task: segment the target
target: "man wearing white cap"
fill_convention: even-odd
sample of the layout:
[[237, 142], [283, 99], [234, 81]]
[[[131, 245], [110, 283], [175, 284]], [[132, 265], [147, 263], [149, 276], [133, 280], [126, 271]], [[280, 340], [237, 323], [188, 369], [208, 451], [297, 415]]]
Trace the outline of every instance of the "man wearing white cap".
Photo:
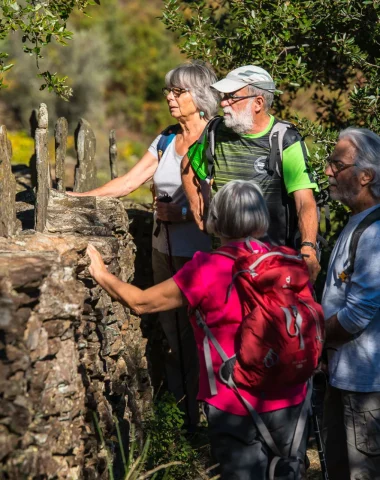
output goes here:
[[223, 121], [214, 124], [213, 133], [215, 140], [211, 140], [210, 132], [212, 128], [190, 147], [182, 162], [182, 177], [184, 189], [189, 199], [190, 207], [199, 226], [203, 227], [204, 202], [200, 192], [200, 180], [211, 180], [214, 189], [218, 189], [229, 181], [237, 179], [252, 180], [260, 185], [269, 210], [271, 222], [268, 233], [269, 241], [275, 245], [288, 245], [294, 247], [296, 237], [300, 236], [300, 248], [308, 264], [311, 280], [315, 280], [320, 269], [316, 254], [316, 241], [318, 225], [317, 210], [312, 190], [317, 190], [317, 184], [311, 179], [307, 165], [307, 150], [301, 137], [295, 128], [289, 123], [276, 120], [269, 112], [276, 90], [275, 83], [267, 71], [258, 66], [248, 65], [233, 70], [223, 79], [211, 85], [222, 94], [221, 106], [224, 112]]

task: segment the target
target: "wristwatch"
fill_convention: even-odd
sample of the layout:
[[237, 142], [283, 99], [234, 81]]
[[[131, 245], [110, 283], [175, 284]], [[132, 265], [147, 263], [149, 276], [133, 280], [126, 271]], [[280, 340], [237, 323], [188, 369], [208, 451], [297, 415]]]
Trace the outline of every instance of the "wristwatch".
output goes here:
[[182, 220], [185, 221], [187, 220], [187, 211], [188, 211], [187, 207], [183, 206], [181, 212]]
[[313, 248], [315, 251], [316, 249], [316, 245], [314, 243], [306, 241], [305, 241], [301, 243], [301, 248], [305, 246]]

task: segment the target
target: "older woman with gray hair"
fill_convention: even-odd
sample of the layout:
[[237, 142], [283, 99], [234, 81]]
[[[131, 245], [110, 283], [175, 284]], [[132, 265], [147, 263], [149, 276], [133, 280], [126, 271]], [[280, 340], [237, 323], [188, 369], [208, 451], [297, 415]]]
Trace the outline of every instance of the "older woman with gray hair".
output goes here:
[[[204, 320], [228, 357], [235, 355], [243, 314], [237, 291], [233, 288], [226, 303], [226, 295], [232, 280], [233, 259], [225, 256], [202, 252], [198, 252], [171, 278], [144, 291], [123, 282], [107, 271], [100, 254], [93, 246], [89, 244], [87, 252], [91, 260], [89, 271], [94, 278], [112, 297], [131, 308], [139, 314], [164, 311], [188, 305], [192, 311], [197, 308], [204, 314]], [[223, 361], [214, 347], [210, 352], [215, 383], [215, 392], [210, 387], [204, 352], [205, 331], [197, 324], [195, 316], [191, 314], [190, 319], [197, 344], [200, 364], [200, 377], [198, 399], [204, 402], [213, 454], [220, 467], [222, 480], [264, 480], [268, 478], [268, 471], [273, 455], [261, 436], [246, 407], [231, 388], [221, 381], [219, 371]], [[258, 186], [250, 181], [237, 180], [228, 183], [220, 189], [211, 202], [207, 224], [207, 230], [220, 237], [222, 246], [266, 252], [268, 247], [253, 238], [265, 236], [269, 223], [268, 209]], [[290, 388], [279, 387], [276, 392], [262, 392], [251, 388], [247, 389], [241, 388], [240, 394], [249, 402], [262, 418], [280, 451], [289, 451], [296, 425], [306, 393], [305, 384]], [[296, 456], [304, 459], [306, 447], [306, 434]]]
[[[169, 278], [185, 264], [198, 251], [208, 251], [210, 247], [210, 239], [197, 228], [182, 187], [180, 168], [182, 157], [187, 154], [188, 149], [199, 137], [210, 119], [216, 114], [220, 95], [209, 86], [217, 80], [212, 69], [200, 61], [181, 65], [166, 73], [165, 86], [162, 90], [168, 104], [170, 114], [179, 123], [170, 126], [157, 136], [143, 157], [128, 173], [107, 183], [100, 187], [84, 193], [69, 193], [78, 196], [100, 196], [121, 197], [129, 194], [148, 181], [153, 180], [155, 199], [154, 225], [152, 240], [153, 251], [152, 255], [154, 282], [159, 283]], [[198, 384], [198, 371], [196, 351], [193, 333], [188, 321], [186, 307], [160, 314], [159, 319], [169, 343], [170, 350], [165, 360], [166, 374], [169, 389], [174, 395], [187, 414], [186, 422], [191, 430], [197, 424], [199, 417], [198, 405], [196, 399]]]

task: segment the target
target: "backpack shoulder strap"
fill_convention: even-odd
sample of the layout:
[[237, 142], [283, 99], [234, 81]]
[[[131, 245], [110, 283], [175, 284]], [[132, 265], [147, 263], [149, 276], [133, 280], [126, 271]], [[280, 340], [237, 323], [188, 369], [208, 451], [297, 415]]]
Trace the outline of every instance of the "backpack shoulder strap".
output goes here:
[[252, 253], [259, 253], [252, 248], [251, 241], [255, 242], [265, 249], [268, 253], [271, 249], [269, 247], [259, 240], [252, 237], [247, 237], [244, 242], [244, 246], [232, 245], [228, 244], [220, 247], [214, 251], [210, 253], [222, 255], [235, 260], [239, 257], [242, 252], [245, 255]]
[[295, 128], [295, 126], [289, 122], [276, 120], [269, 136], [270, 152], [268, 166], [268, 173], [272, 175], [276, 171], [279, 176], [282, 177], [282, 168], [283, 146], [283, 142], [284, 136], [286, 132], [289, 128]]
[[165, 151], [170, 144], [173, 140], [178, 132], [180, 128], [180, 127], [179, 123], [175, 125], [171, 125], [166, 128], [161, 134], [161, 137], [157, 145], [157, 149], [158, 161], [160, 161]]
[[223, 120], [223, 116], [215, 116], [209, 121], [201, 135], [197, 141], [198, 144], [203, 144], [206, 136], [207, 142], [206, 156], [208, 164], [208, 175], [207, 177], [210, 181], [214, 176], [215, 151], [215, 138], [216, 130], [218, 126]]
[[366, 216], [357, 226], [354, 231], [351, 238], [349, 248], [349, 262], [347, 267], [338, 277], [343, 281], [347, 280], [352, 274], [354, 270], [354, 266], [358, 244], [361, 237], [365, 230], [371, 225], [376, 222], [380, 220], [380, 206]]
[[230, 258], [235, 261], [238, 257], [236, 254], [237, 253], [236, 251], [238, 247], [234, 247], [230, 246], [231, 247], [220, 247], [210, 253], [212, 254], [221, 255]]

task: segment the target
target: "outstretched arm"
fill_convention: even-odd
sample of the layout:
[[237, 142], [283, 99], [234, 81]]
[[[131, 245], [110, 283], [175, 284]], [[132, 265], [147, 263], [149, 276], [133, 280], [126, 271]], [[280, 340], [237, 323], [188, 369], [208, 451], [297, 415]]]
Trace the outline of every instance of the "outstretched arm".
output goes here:
[[146, 313], [151, 313], [169, 310], [188, 304], [182, 293], [172, 278], [167, 280], [144, 291], [132, 285], [125, 283], [109, 272], [106, 267], [99, 252], [93, 245], [89, 244], [87, 248], [87, 253], [91, 260], [89, 268], [90, 273], [100, 286], [106, 290], [112, 298], [128, 306], [139, 315]]
[[89, 191], [80, 193], [78, 192], [67, 192], [68, 195], [75, 196], [99, 196], [120, 197], [125, 196], [132, 192], [146, 182], [151, 179], [157, 168], [158, 164], [157, 158], [151, 153], [148, 150], [139, 161], [129, 172], [122, 176], [114, 179], [102, 186]]
[[188, 156], [185, 155], [182, 160], [181, 167], [182, 183], [184, 191], [188, 200], [190, 209], [196, 223], [201, 230], [205, 230], [205, 217], [208, 206], [208, 201], [210, 193], [210, 186], [205, 182], [200, 181], [200, 180], [195, 173], [190, 163]]

